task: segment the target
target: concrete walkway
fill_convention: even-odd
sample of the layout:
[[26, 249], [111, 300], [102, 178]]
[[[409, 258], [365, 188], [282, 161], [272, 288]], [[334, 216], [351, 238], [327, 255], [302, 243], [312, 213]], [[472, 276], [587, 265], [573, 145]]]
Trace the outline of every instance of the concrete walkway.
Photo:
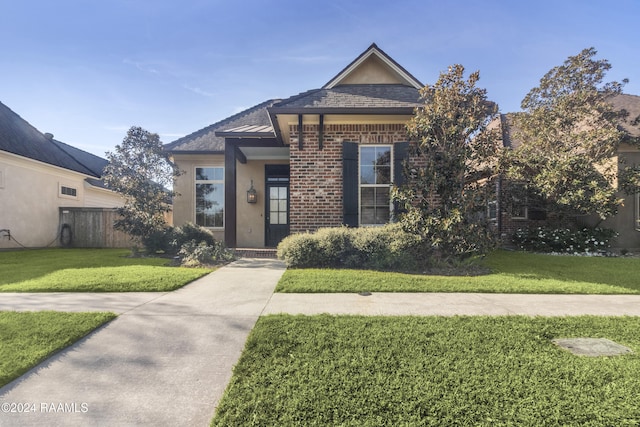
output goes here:
[[423, 315], [533, 315], [556, 316], [589, 314], [594, 315], [640, 315], [640, 295], [589, 296], [585, 295], [540, 295], [436, 293], [312, 294], [273, 294], [274, 287], [286, 268], [281, 262], [261, 259], [241, 259], [176, 291], [168, 293], [100, 293], [0, 294], [0, 310], [114, 311], [119, 317], [82, 340], [50, 358], [17, 380], [0, 389], [0, 404], [31, 404], [29, 413], [0, 413], [0, 426], [207, 426], [230, 378], [232, 368], [238, 360], [248, 335], [260, 315], [281, 313], [302, 314]]
[[[23, 294], [21, 299], [14, 294], [0, 294], [0, 310], [64, 309], [72, 311], [111, 310], [121, 314], [118, 318], [44, 362], [15, 381], [0, 389], [0, 426], [208, 426], [218, 402], [231, 376], [231, 371], [242, 351], [247, 337], [271, 296], [277, 282], [284, 271], [283, 263], [267, 260], [240, 260], [174, 292], [163, 294], [121, 294], [119, 299], [112, 294], [104, 294], [102, 303], [96, 294], [69, 294], [64, 298], [58, 294]], [[7, 404], [34, 404], [29, 413], [6, 413]]]

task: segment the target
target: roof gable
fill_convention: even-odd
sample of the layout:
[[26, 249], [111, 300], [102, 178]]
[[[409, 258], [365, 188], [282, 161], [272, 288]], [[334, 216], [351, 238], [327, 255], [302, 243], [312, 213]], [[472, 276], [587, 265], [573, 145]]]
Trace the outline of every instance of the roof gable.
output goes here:
[[324, 86], [323, 89], [331, 89], [337, 86], [351, 84], [400, 84], [412, 87], [418, 89], [422, 88], [424, 85], [384, 52], [374, 43], [371, 46]]
[[55, 166], [95, 177], [101, 177], [103, 168], [108, 164], [107, 160], [84, 151], [55, 140], [51, 136], [47, 137], [6, 106], [0, 102], [0, 150]]

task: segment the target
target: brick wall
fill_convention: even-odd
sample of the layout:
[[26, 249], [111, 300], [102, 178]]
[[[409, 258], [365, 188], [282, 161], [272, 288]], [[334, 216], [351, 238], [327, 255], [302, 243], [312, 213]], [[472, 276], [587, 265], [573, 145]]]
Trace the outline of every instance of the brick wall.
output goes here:
[[290, 154], [290, 229], [292, 233], [317, 230], [322, 227], [333, 227], [343, 225], [342, 172], [342, 142], [354, 142], [362, 144], [391, 144], [407, 140], [405, 126], [401, 124], [363, 124], [359, 125], [324, 125], [323, 149], [319, 150], [319, 125], [303, 125], [303, 149], [299, 151], [298, 140], [299, 129], [297, 125], [290, 126], [291, 141]]

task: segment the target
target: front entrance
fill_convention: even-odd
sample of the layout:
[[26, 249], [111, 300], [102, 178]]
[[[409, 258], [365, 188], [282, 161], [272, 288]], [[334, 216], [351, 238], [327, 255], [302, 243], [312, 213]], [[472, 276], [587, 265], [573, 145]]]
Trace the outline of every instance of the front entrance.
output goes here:
[[266, 232], [265, 247], [276, 247], [281, 240], [289, 234], [289, 165], [265, 165], [266, 186], [265, 227]]

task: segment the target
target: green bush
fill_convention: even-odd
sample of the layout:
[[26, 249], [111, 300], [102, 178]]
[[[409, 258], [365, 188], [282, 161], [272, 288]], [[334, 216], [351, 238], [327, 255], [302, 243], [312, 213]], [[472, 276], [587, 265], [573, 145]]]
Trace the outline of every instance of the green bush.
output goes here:
[[321, 229], [314, 233], [306, 233], [290, 235], [282, 241], [278, 247], [278, 257], [286, 262], [290, 268], [355, 268], [381, 270], [416, 270], [421, 265], [417, 249], [418, 237], [403, 231], [399, 224], [390, 224], [382, 227], [374, 227], [352, 228], [342, 227]]
[[143, 244], [147, 252], [151, 254], [163, 253], [169, 255], [174, 255], [178, 254], [184, 244], [193, 241], [197, 243], [204, 242], [209, 246], [215, 246], [216, 241], [212, 233], [205, 228], [196, 225], [192, 223], [187, 223], [178, 227], [166, 227], [165, 229], [157, 231], [144, 238]]
[[178, 253], [181, 261], [181, 265], [191, 267], [195, 267], [203, 265], [208, 265], [214, 263], [229, 261], [233, 259], [233, 253], [224, 247], [222, 243], [214, 241], [212, 245], [207, 244], [207, 242], [203, 240], [199, 242], [195, 240], [190, 240], [190, 241], [183, 243]]
[[185, 243], [193, 241], [197, 243], [204, 242], [209, 246], [216, 246], [216, 240], [211, 232], [207, 229], [189, 222], [181, 226], [177, 227], [172, 230], [169, 242], [169, 252], [174, 254], [178, 252]]
[[520, 229], [515, 232], [512, 239], [519, 249], [538, 252], [552, 252], [577, 254], [584, 253], [599, 253], [606, 252], [610, 246], [610, 240], [617, 235], [614, 230], [602, 228], [584, 228], [580, 230], [573, 230], [565, 228], [535, 227], [537, 228]]
[[307, 232], [303, 233], [293, 234], [286, 237], [280, 242], [277, 248], [277, 254], [278, 258], [283, 260], [287, 263], [289, 267], [297, 268], [312, 267], [322, 267], [323, 261], [319, 248], [319, 241], [315, 236]]

